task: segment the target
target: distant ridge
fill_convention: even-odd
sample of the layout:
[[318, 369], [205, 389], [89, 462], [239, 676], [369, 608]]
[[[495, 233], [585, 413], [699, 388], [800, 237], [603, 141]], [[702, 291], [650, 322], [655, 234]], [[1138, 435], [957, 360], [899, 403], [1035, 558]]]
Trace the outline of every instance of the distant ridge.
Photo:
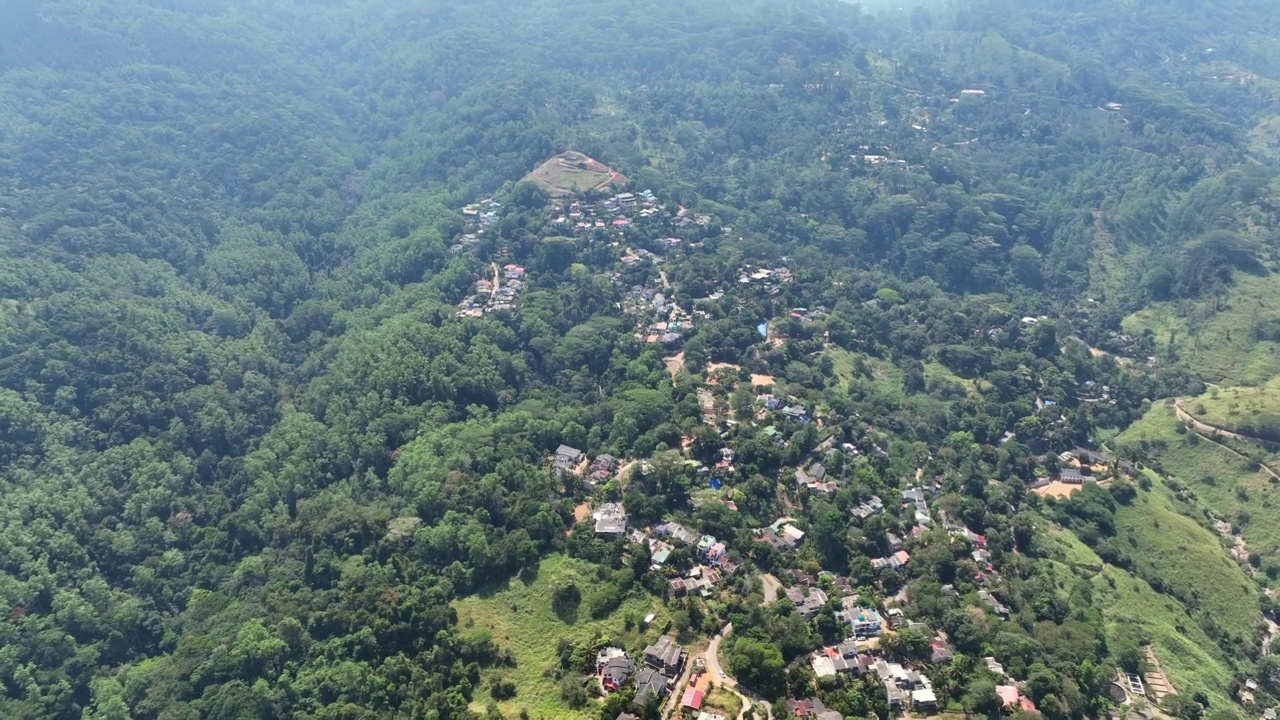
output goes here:
[[586, 155], [576, 151], [568, 151], [548, 159], [523, 178], [534, 182], [554, 197], [562, 197], [594, 190], [619, 189], [623, 188], [630, 182], [627, 178], [613, 169]]

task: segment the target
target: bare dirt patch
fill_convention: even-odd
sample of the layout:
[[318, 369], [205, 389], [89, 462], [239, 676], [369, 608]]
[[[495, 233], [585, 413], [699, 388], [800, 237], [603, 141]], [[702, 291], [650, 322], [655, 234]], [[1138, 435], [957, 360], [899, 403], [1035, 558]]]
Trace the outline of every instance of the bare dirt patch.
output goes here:
[[670, 375], [674, 378], [684, 365], [684, 352], [682, 351], [674, 356], [670, 356], [664, 359], [665, 366]]
[[[588, 515], [590, 511], [590, 503], [584, 502], [574, 508], [573, 515], [575, 522], [575, 524], [585, 519]], [[572, 534], [572, 528], [570, 528], [565, 531], [566, 536]]]
[[776, 384], [776, 379], [773, 375], [756, 374], [752, 373], [751, 376], [751, 382], [753, 386], [764, 387], [769, 387]]
[[1048, 484], [1034, 489], [1033, 492], [1043, 496], [1051, 496], [1057, 498], [1068, 498], [1075, 492], [1081, 489], [1082, 485], [1065, 483], [1060, 481], [1053, 481]]
[[626, 177], [609, 167], [581, 153], [574, 151], [567, 151], [548, 160], [526, 175], [524, 179], [534, 182], [554, 197], [562, 197], [585, 192], [592, 189], [601, 190], [608, 188], [621, 189], [627, 185], [629, 181]]

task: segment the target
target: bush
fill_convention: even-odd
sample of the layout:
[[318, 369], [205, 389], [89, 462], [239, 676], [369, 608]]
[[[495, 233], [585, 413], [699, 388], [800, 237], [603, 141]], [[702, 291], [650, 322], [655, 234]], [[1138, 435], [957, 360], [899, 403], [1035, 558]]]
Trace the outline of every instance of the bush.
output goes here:
[[561, 680], [559, 688], [560, 697], [569, 707], [576, 710], [585, 706], [588, 701], [588, 697], [583, 685], [581, 677], [570, 675]]
[[616, 585], [609, 583], [603, 585], [597, 590], [588, 596], [587, 603], [591, 616], [596, 619], [606, 616], [620, 605], [622, 601], [622, 594]]
[[499, 679], [494, 681], [490, 689], [490, 694], [493, 699], [498, 700], [506, 700], [515, 697], [517, 693], [517, 689], [514, 683], [505, 679]]

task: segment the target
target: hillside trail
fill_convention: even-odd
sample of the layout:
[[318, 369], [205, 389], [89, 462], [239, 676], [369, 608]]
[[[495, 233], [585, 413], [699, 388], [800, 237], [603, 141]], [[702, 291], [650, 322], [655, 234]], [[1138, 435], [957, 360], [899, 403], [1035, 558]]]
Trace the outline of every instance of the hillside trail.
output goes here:
[[711, 641], [705, 653], [706, 665], [706, 670], [719, 685], [728, 690], [738, 697], [742, 704], [737, 720], [743, 720], [753, 704], [758, 704], [764, 709], [766, 718], [772, 716], [772, 704], [756, 696], [748, 691], [744, 692], [739, 687], [736, 679], [725, 671], [720, 664], [718, 655], [720, 646], [724, 638], [730, 634], [733, 628], [732, 623], [728, 623], [722, 629]]
[[[1216, 434], [1249, 443], [1260, 444], [1261, 441], [1257, 438], [1237, 433], [1205, 423], [1184, 410], [1181, 406], [1181, 399], [1175, 398], [1172, 403], [1177, 419], [1189, 424], [1197, 430], [1210, 435]], [[1209, 437], [1203, 438], [1250, 464], [1255, 463], [1274, 480], [1280, 481], [1280, 475], [1265, 464], [1255, 460]]]

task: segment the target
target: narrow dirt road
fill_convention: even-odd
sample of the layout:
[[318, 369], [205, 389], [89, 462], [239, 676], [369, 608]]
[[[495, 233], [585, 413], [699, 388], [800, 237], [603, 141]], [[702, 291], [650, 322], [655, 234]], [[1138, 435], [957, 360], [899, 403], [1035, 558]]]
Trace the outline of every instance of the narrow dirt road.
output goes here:
[[737, 720], [743, 720], [753, 704], [760, 705], [764, 710], [766, 718], [772, 715], [771, 703], [739, 688], [736, 679], [727, 673], [721, 665], [718, 657], [720, 646], [724, 638], [732, 632], [732, 623], [728, 623], [711, 641], [705, 653], [706, 665], [706, 670], [710, 675], [713, 682], [735, 694], [740, 700], [742, 704]]
[[[1180, 399], [1174, 399], [1172, 404], [1176, 416], [1179, 420], [1188, 424], [1201, 433], [1211, 436], [1215, 434], [1245, 442], [1256, 444], [1260, 442], [1257, 438], [1239, 434], [1205, 423], [1196, 418], [1182, 408]], [[1280, 475], [1263, 463], [1256, 461], [1233, 449], [1216, 441], [1211, 437], [1203, 437], [1207, 441], [1211, 442], [1247, 463], [1257, 463], [1261, 470], [1266, 473], [1274, 480], [1280, 481]]]
[[781, 589], [781, 585], [777, 578], [769, 574], [763, 573], [759, 575], [763, 585], [763, 594], [765, 603], [770, 604], [777, 601]]

